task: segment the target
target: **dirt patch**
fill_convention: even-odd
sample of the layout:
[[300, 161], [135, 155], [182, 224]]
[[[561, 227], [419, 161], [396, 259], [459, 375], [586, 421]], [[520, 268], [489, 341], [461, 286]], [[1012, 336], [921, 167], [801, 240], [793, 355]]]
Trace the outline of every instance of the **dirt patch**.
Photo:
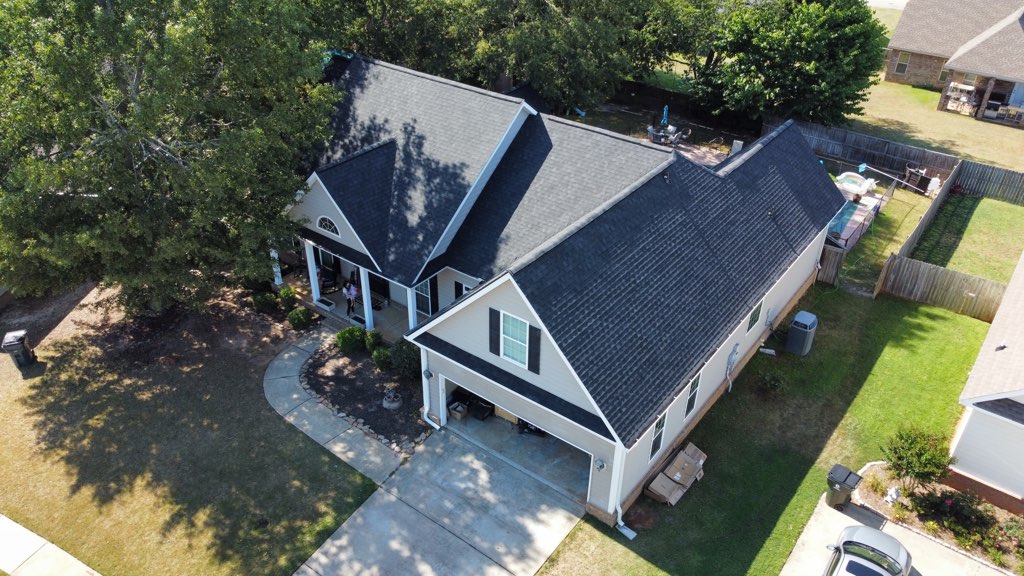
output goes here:
[[[429, 433], [430, 427], [420, 419], [420, 391], [418, 382], [403, 381], [389, 371], [376, 369], [368, 352], [360, 352], [350, 355], [342, 354], [332, 342], [322, 347], [310, 357], [303, 369], [302, 382], [309, 390], [328, 402], [336, 411], [366, 433], [397, 452], [411, 454], [416, 444], [423, 441]], [[402, 405], [395, 410], [384, 408], [383, 399], [389, 385], [393, 385], [402, 399]]]
[[[942, 526], [941, 519], [918, 514], [912, 510], [908, 510], [905, 518], [896, 519], [895, 506], [885, 501], [885, 493], [879, 494], [871, 489], [872, 477], [876, 477], [884, 489], [897, 485], [897, 481], [891, 477], [885, 463], [877, 463], [868, 467], [864, 472], [864, 479], [860, 484], [854, 494], [854, 501], [884, 516], [888, 521], [900, 524], [919, 533], [940, 541], [952, 548], [960, 550], [986, 563], [993, 564], [993, 557], [999, 558], [1001, 567], [1018, 574], [1024, 564], [1024, 552], [1014, 552], [1014, 545], [1009, 538], [999, 532], [1004, 523], [1016, 516], [1012, 513], [987, 503], [982, 505], [995, 517], [996, 522], [992, 536], [998, 539], [986, 549], [977, 544], [968, 548], [959, 543], [953, 532]], [[957, 493], [943, 483], [922, 485], [915, 493], [940, 492], [953, 494]], [[899, 502], [909, 507], [909, 499], [902, 494]]]

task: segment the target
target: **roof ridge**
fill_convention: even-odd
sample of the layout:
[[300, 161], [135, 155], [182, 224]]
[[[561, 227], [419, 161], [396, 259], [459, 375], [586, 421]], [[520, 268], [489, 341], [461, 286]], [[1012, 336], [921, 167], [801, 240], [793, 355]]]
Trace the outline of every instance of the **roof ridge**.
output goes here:
[[353, 57], [375, 65], [385, 67], [406, 74], [449, 86], [512, 103], [523, 104], [525, 100], [508, 96], [495, 92], [438, 76], [425, 73], [363, 55], [358, 54]]
[[1008, 14], [1004, 17], [963, 44], [950, 56], [948, 60], [953, 60], [974, 49], [1011, 24], [1015, 21], [1019, 20], [1024, 13], [1024, 2], [1022, 5]]
[[773, 141], [782, 133], [795, 123], [793, 119], [789, 119], [784, 123], [776, 128], [771, 132], [763, 136], [739, 153], [727, 158], [712, 170], [717, 176], [724, 177], [729, 175]]
[[359, 150], [348, 155], [316, 168], [313, 172], [321, 173], [339, 166], [358, 157], [366, 154], [387, 144], [396, 142], [396, 138], [392, 137], [389, 137]]
[[555, 121], [556, 123], [606, 136], [629, 143], [638, 145], [645, 148], [662, 152], [672, 152], [670, 150], [658, 145], [626, 135], [606, 129], [581, 123], [554, 115], [548, 114], [540, 114], [543, 118]]
[[545, 254], [585, 227], [660, 173], [666, 169], [676, 161], [676, 155], [673, 155], [633, 183], [601, 204], [597, 207], [547, 240], [517, 259], [508, 267], [508, 271], [515, 272], [519, 271]]

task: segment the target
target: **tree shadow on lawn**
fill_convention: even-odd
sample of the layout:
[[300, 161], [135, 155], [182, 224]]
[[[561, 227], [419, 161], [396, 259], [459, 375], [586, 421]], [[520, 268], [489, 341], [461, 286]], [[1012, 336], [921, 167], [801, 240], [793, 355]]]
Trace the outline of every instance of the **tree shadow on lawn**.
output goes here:
[[[920, 130], [919, 126], [903, 121], [892, 119], [875, 119], [871, 122], [854, 118], [846, 128], [856, 132], [895, 142], [927, 149], [959, 157], [965, 157], [958, 142], [954, 140], [940, 139], [925, 136]], [[963, 117], [967, 121], [975, 121], [967, 117]], [[935, 114], [943, 114], [936, 110]]]
[[[812, 310], [820, 319], [812, 352], [805, 359], [789, 355], [773, 358], [759, 354], [743, 371], [731, 392], [723, 396], [688, 438], [708, 454], [704, 478], [688, 491], [676, 507], [663, 507], [642, 496], [635, 506], [640, 517], [656, 516], [650, 529], [639, 528], [639, 537], [631, 543], [590, 516], [584, 521], [665, 572], [673, 574], [777, 574], [825, 487], [827, 467], [838, 462], [855, 469], [862, 465], [841, 445], [834, 448], [832, 438], [887, 345], [923, 353], [921, 347], [940, 315], [919, 305], [892, 299], [867, 300], [839, 291], [815, 288], [800, 303], [799, 309]], [[778, 369], [787, 376], [787, 387], [781, 396], [767, 397], [756, 389], [757, 375], [766, 369]], [[816, 466], [816, 461], [833, 455], [838, 461]]]
[[912, 253], [912, 258], [944, 267], [951, 261], [961, 242], [975, 212], [983, 197], [977, 197], [957, 195], [950, 195], [946, 199], [935, 218], [922, 236], [918, 245]]
[[[287, 424], [266, 402], [261, 387], [263, 368], [276, 347], [261, 340], [265, 326], [249, 326], [230, 317], [240, 311], [220, 311], [204, 317], [193, 315], [119, 324], [108, 333], [59, 341], [46, 352], [51, 366], [22, 401], [36, 419], [37, 441], [47, 456], [64, 462], [74, 474], [70, 492], [88, 491], [100, 509], [141, 486], [161, 496], [171, 510], [162, 527], [163, 537], [181, 529], [189, 540], [210, 538], [211, 556], [237, 574], [291, 574], [376, 488], [372, 483]], [[156, 547], [139, 554], [160, 554]]]

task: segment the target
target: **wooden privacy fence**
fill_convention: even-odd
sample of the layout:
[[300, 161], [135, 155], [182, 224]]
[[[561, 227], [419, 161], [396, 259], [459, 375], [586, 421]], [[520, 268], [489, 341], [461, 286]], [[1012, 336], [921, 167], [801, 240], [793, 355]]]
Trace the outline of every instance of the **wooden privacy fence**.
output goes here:
[[816, 279], [834, 286], [838, 284], [839, 275], [842, 268], [846, 253], [843, 249], [826, 244], [823, 247], [819, 263], [819, 267]]
[[[817, 155], [846, 162], [855, 165], [866, 163], [874, 168], [893, 173], [902, 179], [907, 164], [917, 168], [926, 168], [929, 176], [938, 176], [945, 181], [960, 159], [955, 156], [909, 145], [898, 143], [840, 128], [828, 127], [806, 122], [796, 122], [805, 138]], [[778, 121], [764, 123], [764, 133], [768, 133], [783, 123]]]
[[962, 193], [971, 196], [981, 196], [1024, 206], [1024, 173], [1009, 170], [985, 164], [965, 160], [962, 164], [962, 168], [953, 180], [962, 187]]
[[943, 184], [939, 191], [926, 211], [922, 216], [914, 230], [901, 247], [898, 253], [899, 256], [909, 258], [924, 232], [931, 224], [950, 190], [957, 180], [959, 174], [962, 169], [963, 163], [956, 166], [950, 176]]
[[886, 261], [873, 294], [887, 293], [898, 297], [941, 307], [990, 323], [999, 307], [1006, 288], [1006, 284], [952, 270], [893, 254]]

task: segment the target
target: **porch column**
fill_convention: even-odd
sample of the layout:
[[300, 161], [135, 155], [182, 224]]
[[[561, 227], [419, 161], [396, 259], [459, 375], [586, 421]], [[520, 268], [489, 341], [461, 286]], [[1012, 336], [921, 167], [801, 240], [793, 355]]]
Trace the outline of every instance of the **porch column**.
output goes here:
[[270, 255], [272, 259], [273, 281], [275, 286], [279, 286], [283, 285], [283, 280], [279, 263], [279, 259], [277, 251], [272, 249], [270, 251]]
[[980, 102], [978, 108], [976, 112], [975, 117], [979, 119], [982, 118], [988, 102], [994, 88], [995, 78], [989, 78], [984, 95], [984, 96]]
[[414, 329], [417, 323], [416, 298], [416, 293], [414, 288], [406, 288], [408, 320], [408, 329]]
[[[428, 366], [428, 356], [425, 348], [420, 348], [421, 366], [424, 372], [421, 374], [422, 382], [423, 405], [422, 414], [424, 421], [429, 421], [430, 407], [430, 391], [431, 383], [430, 378], [426, 375], [430, 373]], [[440, 414], [438, 416], [440, 420]]]
[[948, 103], [950, 98], [949, 94], [953, 80], [953, 73], [949, 72], [946, 83], [945, 84], [941, 91], [937, 110], [942, 111], [947, 111]]
[[314, 303], [321, 298], [319, 283], [319, 279], [317, 274], [315, 257], [312, 243], [310, 241], [303, 239], [304, 250], [306, 258], [312, 296]]
[[372, 302], [368, 273], [367, 268], [359, 267], [360, 292], [362, 295], [365, 323], [366, 330], [373, 330], [374, 326]]

